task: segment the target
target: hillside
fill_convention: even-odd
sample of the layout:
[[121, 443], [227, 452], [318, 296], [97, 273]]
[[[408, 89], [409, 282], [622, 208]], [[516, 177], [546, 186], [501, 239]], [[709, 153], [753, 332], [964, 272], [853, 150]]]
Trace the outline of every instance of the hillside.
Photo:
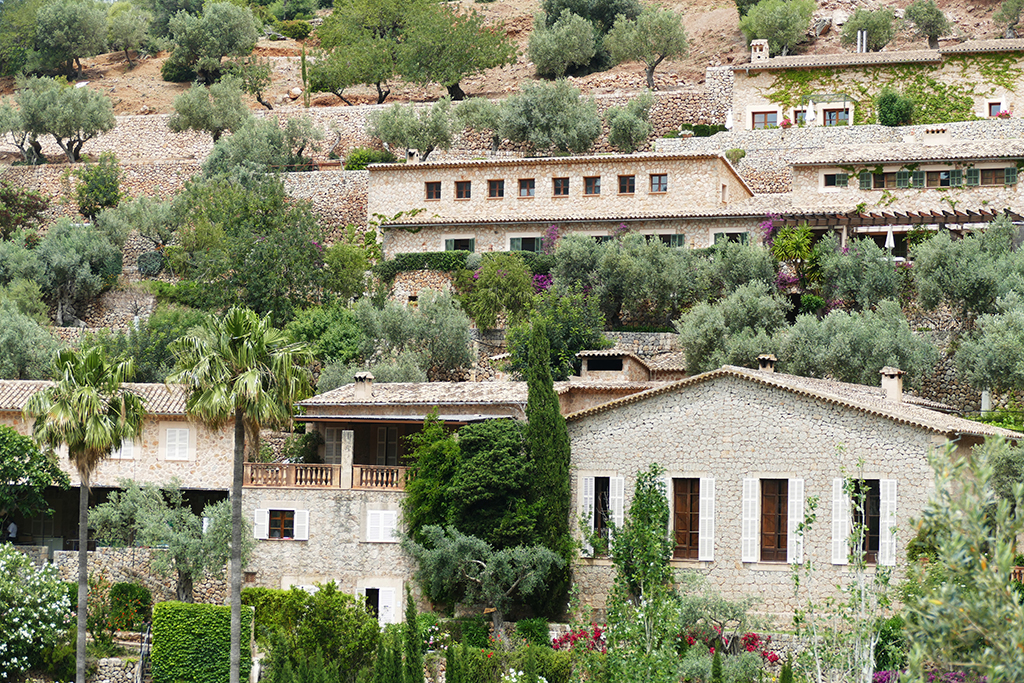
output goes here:
[[[691, 46], [688, 58], [663, 63], [655, 74], [661, 90], [702, 83], [707, 65], [746, 63], [749, 58], [743, 37], [738, 28], [738, 16], [734, 4], [726, 0], [668, 0], [659, 4], [684, 13]], [[115, 52], [83, 60], [86, 67], [83, 78], [90, 87], [108, 92], [114, 102], [116, 115], [171, 112], [174, 99], [189, 85], [163, 82], [159, 70], [168, 53], [144, 59], [130, 71], [122, 53]], [[534, 15], [540, 10], [540, 0], [498, 0], [492, 3], [475, 4], [470, 0], [459, 0], [460, 5], [479, 11], [491, 21], [502, 21], [522, 51], [516, 64], [464, 80], [463, 87], [469, 95], [500, 97], [519, 88], [523, 82], [535, 79], [534, 70], [525, 53]], [[294, 40], [260, 41], [255, 54], [269, 58], [275, 66], [269, 100], [278, 108], [301, 107], [287, 95], [290, 90], [302, 86], [299, 65], [300, 45]], [[990, 20], [999, 3], [988, 2], [973, 4], [964, 0], [938, 0], [957, 30], [943, 43], [968, 38], [996, 38], [999, 33]], [[642, 69], [636, 64], [624, 64], [607, 71], [572, 80], [586, 92], [609, 93], [641, 89], [644, 85]], [[395, 82], [389, 102], [433, 100], [444, 94], [441, 87], [424, 88]], [[831, 18], [841, 20], [859, 6], [855, 0], [826, 0], [820, 3], [814, 19]], [[834, 28], [816, 40], [802, 45], [803, 52], [824, 54], [847, 51], [839, 46], [839, 32]], [[926, 39], [914, 39], [909, 30], [903, 30], [885, 50], [926, 49]], [[352, 88], [352, 102], [375, 103], [372, 87]], [[313, 107], [346, 106], [334, 96], [321, 94], [312, 98]], [[0, 95], [13, 93], [13, 79], [0, 79]], [[898, 0], [889, 4], [900, 14], [911, 0]], [[882, 6], [874, 1], [864, 6]], [[253, 109], [261, 107], [253, 101]]]

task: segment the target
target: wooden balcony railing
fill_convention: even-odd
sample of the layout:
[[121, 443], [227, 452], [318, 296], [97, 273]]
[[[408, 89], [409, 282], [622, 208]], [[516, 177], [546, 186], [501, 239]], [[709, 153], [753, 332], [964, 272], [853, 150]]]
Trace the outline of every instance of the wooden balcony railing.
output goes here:
[[259, 487], [340, 488], [341, 476], [341, 466], [332, 464], [244, 463], [243, 486]]
[[353, 489], [381, 489], [404, 490], [410, 468], [397, 466], [353, 465]]

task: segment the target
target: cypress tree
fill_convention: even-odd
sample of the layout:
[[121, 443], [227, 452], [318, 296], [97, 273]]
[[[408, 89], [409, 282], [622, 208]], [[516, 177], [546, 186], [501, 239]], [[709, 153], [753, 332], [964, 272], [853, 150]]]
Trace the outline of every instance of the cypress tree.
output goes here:
[[445, 678], [446, 683], [461, 683], [461, 673], [459, 667], [457, 645], [453, 643], [448, 646], [446, 653]]
[[717, 648], [712, 661], [711, 678], [712, 683], [723, 683], [722, 659], [720, 650]]
[[423, 642], [418, 629], [416, 616], [417, 612], [410, 586], [406, 585], [405, 657], [405, 673], [404, 677], [405, 683], [424, 683], [424, 668], [422, 646]]

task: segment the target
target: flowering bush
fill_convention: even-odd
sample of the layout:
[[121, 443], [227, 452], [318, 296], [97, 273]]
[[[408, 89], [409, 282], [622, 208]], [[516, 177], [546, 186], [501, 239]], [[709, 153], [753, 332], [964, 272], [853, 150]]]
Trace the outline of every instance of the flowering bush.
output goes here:
[[552, 276], [549, 274], [537, 274], [532, 277], [533, 286], [535, 294], [539, 294], [545, 292], [552, 286], [553, 280]]
[[1003, 110], [996, 114], [996, 118], [1004, 119], [1008, 119], [1012, 118], [1012, 111], [1008, 110]]
[[4, 605], [0, 612], [0, 680], [18, 679], [22, 673], [28, 670], [33, 659], [42, 648], [53, 644], [70, 625], [73, 618], [69, 601], [55, 569], [50, 564], [38, 570], [32, 561], [9, 545], [0, 546], [0, 605]]
[[784, 117], [779, 125], [783, 129], [787, 129], [793, 125], [792, 120], [787, 117]]
[[576, 629], [556, 638], [551, 642], [554, 650], [566, 650], [581, 649], [605, 653], [607, 649], [604, 631], [598, 625], [594, 624], [591, 629]]
[[[526, 673], [520, 670], [510, 669], [502, 675], [502, 683], [526, 683], [528, 680]], [[547, 679], [541, 675], [537, 675], [535, 679], [537, 683], [547, 683]]]

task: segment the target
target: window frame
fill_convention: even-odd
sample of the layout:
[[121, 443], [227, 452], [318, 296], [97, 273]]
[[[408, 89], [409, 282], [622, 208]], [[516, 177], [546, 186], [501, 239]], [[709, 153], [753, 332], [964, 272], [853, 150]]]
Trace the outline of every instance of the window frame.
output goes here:
[[[458, 236], [454, 237], [443, 237], [444, 251], [455, 251], [460, 250], [472, 252], [475, 252], [475, 237], [461, 237]], [[460, 249], [458, 243], [462, 242], [468, 242], [468, 249]]]
[[525, 198], [534, 198], [536, 195], [536, 184], [534, 178], [520, 178], [518, 181], [518, 196], [520, 199]]
[[671, 478], [671, 504], [673, 528], [673, 559], [698, 560], [700, 555], [700, 505], [701, 495], [700, 486], [701, 482], [700, 478]]
[[466, 180], [462, 180], [458, 181], [455, 181], [455, 201], [464, 201], [472, 199], [472, 181]]
[[[623, 477], [597, 472], [585, 475], [581, 474], [579, 479], [580, 493], [579, 497], [581, 517], [591, 531], [598, 531], [610, 521], [619, 529], [624, 522], [624, 509], [625, 485]], [[597, 496], [598, 480], [606, 480], [608, 493], [607, 508], [605, 519], [601, 526], [598, 525], [599, 507]], [[587, 538], [583, 538], [583, 544], [584, 554], [594, 555], [594, 549]]]
[[[175, 426], [173, 427], [169, 426], [164, 428], [164, 441], [162, 450], [163, 452], [164, 460], [171, 461], [182, 462], [190, 460], [192, 433], [190, 427]], [[172, 432], [174, 435], [173, 443], [174, 451], [172, 455]], [[183, 438], [184, 444], [181, 443]]]
[[564, 198], [569, 196], [571, 184], [569, 177], [552, 177], [552, 196], [556, 198]]
[[[253, 529], [254, 537], [258, 540], [287, 541], [307, 541], [309, 537], [309, 513], [307, 509], [293, 507], [286, 505], [272, 504], [264, 508], [256, 508], [254, 515], [254, 525]], [[292, 512], [293, 533], [292, 537], [270, 537], [270, 516], [272, 512]]]
[[425, 201], [441, 201], [442, 185], [441, 181], [427, 181], [424, 183], [425, 187]]
[[136, 453], [141, 449], [141, 445], [134, 439], [124, 439], [119, 448], [112, 451], [109, 457], [112, 460], [126, 460], [124, 461], [136, 460]]
[[[636, 175], [618, 175], [618, 194], [623, 195], [636, 195]], [[627, 189], [624, 191], [624, 182]]]
[[[988, 118], [997, 118], [1002, 111], [1002, 102], [993, 102], [989, 101], [987, 105]], [[993, 107], [995, 107], [995, 111], [993, 113]]]
[[[741, 548], [741, 559], [742, 563], [791, 564], [803, 564], [804, 538], [799, 526], [803, 523], [804, 507], [804, 478], [781, 479], [777, 473], [762, 477], [744, 477], [742, 484]], [[786, 510], [784, 515], [780, 509], [764, 511], [764, 489], [763, 482], [786, 482]], [[766, 513], [775, 515], [776, 530], [764, 530], [763, 520]], [[766, 533], [776, 537], [776, 546], [768, 547], [769, 553], [763, 552]], [[785, 537], [785, 557], [780, 560], [782, 549], [780, 541]], [[776, 490], [775, 497], [779, 500], [780, 494]], [[776, 559], [766, 559], [769, 555]], [[784, 523], [785, 531], [781, 531]]]
[[[836, 127], [844, 125], [849, 125], [850, 117], [850, 110], [847, 106], [846, 108], [827, 108], [822, 110], [822, 125], [825, 127]], [[829, 121], [831, 117], [832, 122]]]
[[601, 176], [588, 176], [584, 178], [584, 196], [600, 196], [601, 192]]
[[398, 510], [390, 510], [368, 509], [366, 513], [366, 531], [364, 535], [364, 542], [371, 543], [398, 543]]
[[504, 199], [504, 179], [488, 179], [488, 199]]
[[[517, 236], [509, 236], [509, 244], [508, 251], [514, 251], [539, 253], [543, 251], [543, 236], [537, 235], [521, 235]], [[523, 246], [523, 240], [532, 240], [536, 249], [525, 249]]]
[[828, 188], [844, 189], [849, 187], [849, 174], [845, 173], [825, 173], [822, 177], [823, 187]]
[[778, 128], [779, 118], [779, 112], [774, 111], [757, 111], [751, 112], [751, 130], [764, 130]]
[[[864, 481], [876, 481], [878, 485], [879, 515], [878, 548], [874, 564], [878, 566], [895, 566], [897, 550], [895, 533], [897, 520], [896, 515], [898, 499], [898, 482], [894, 479], [864, 479]], [[853, 506], [846, 479], [837, 477], [833, 479], [832, 532], [832, 565], [847, 565], [854, 550], [851, 546], [851, 531], [854, 520]]]
[[649, 194], [667, 194], [668, 190], [668, 173], [653, 173], [649, 175]]

